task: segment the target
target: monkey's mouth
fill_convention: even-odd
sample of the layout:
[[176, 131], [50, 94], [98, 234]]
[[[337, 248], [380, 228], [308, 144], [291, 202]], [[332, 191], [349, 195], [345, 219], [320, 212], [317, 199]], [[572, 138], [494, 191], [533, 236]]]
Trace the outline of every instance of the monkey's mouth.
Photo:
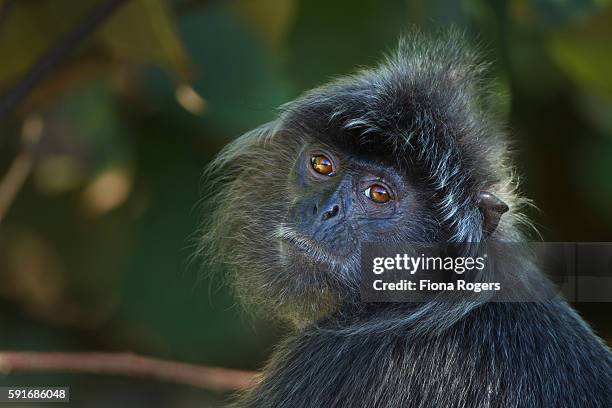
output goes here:
[[314, 263], [327, 265], [330, 267], [335, 267], [341, 265], [344, 260], [338, 255], [334, 254], [322, 245], [308, 237], [295, 231], [293, 228], [282, 225], [276, 230], [276, 238], [278, 238], [280, 243], [280, 251], [281, 255], [286, 256], [292, 253], [296, 253]]

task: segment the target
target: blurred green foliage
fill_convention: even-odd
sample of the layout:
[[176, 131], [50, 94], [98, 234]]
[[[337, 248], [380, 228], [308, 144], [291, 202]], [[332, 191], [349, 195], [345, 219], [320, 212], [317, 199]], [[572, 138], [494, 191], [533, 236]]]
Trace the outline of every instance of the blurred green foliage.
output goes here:
[[[242, 315], [219, 276], [202, 271], [197, 261], [190, 263], [204, 209], [197, 205], [202, 194], [201, 173], [207, 162], [227, 141], [274, 117], [276, 107], [328, 79], [377, 62], [413, 24], [427, 31], [452, 24], [466, 31], [492, 62], [491, 77], [515, 141], [517, 162], [525, 191], [541, 209], [531, 213], [546, 240], [611, 241], [612, 233], [612, 6], [608, 0], [381, 1], [264, 0], [208, 1], [186, 0], [133, 0], [119, 10], [58, 69], [33, 92], [10, 121], [0, 124], [0, 176], [6, 173], [28, 139], [34, 146], [32, 171], [0, 227], [0, 349], [73, 350], [126, 350], [205, 364], [245, 368], [261, 367], [284, 328]], [[0, 93], [9, 90], [38, 57], [99, 0], [0, 0]], [[119, 379], [50, 375], [1, 377], [0, 383], [73, 384], [79, 406], [142, 406], [216, 406], [220, 397], [183, 388]], [[577, 306], [606, 339], [612, 338], [609, 304]], [[129, 384], [131, 390], [109, 396], [104, 387]]]

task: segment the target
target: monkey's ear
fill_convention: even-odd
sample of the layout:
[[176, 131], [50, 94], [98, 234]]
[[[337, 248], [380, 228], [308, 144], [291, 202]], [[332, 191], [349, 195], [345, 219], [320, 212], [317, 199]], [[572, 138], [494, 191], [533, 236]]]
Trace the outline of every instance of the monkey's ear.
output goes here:
[[489, 237], [494, 232], [498, 225], [502, 215], [509, 210], [508, 205], [503, 201], [493, 194], [487, 191], [481, 191], [478, 195], [478, 205], [482, 215], [483, 221], [482, 229], [484, 237]]

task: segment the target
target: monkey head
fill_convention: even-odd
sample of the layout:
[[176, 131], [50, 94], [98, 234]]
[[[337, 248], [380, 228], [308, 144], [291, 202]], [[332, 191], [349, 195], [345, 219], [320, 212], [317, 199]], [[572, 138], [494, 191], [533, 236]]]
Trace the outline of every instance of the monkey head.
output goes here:
[[214, 193], [209, 196], [210, 220], [205, 227], [204, 249], [209, 258], [225, 265], [235, 289], [248, 308], [255, 308], [299, 322], [312, 321], [332, 311], [359, 303], [360, 265], [360, 246], [365, 242], [478, 242], [495, 233], [512, 240], [516, 217], [512, 212], [500, 219], [510, 204], [514, 209], [519, 203], [513, 191], [504, 138], [491, 113], [489, 93], [483, 83], [484, 68], [459, 34], [451, 33], [433, 39], [414, 32], [400, 41], [397, 51], [376, 68], [362, 71], [311, 91], [284, 106], [278, 119], [244, 135], [225, 148], [207, 169]]

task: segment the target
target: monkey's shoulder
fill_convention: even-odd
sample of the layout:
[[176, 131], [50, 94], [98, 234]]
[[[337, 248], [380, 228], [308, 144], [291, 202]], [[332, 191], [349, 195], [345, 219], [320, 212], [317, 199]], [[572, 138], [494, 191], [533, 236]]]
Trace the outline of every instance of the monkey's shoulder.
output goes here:
[[609, 350], [568, 306], [559, 301], [545, 304], [485, 304], [445, 331], [426, 335], [414, 335], [410, 329], [363, 335], [317, 329], [307, 330], [297, 334], [279, 347], [266, 372], [266, 376], [248, 406], [275, 407], [482, 407], [549, 407], [553, 406], [576, 407], [612, 407], [612, 358]]

